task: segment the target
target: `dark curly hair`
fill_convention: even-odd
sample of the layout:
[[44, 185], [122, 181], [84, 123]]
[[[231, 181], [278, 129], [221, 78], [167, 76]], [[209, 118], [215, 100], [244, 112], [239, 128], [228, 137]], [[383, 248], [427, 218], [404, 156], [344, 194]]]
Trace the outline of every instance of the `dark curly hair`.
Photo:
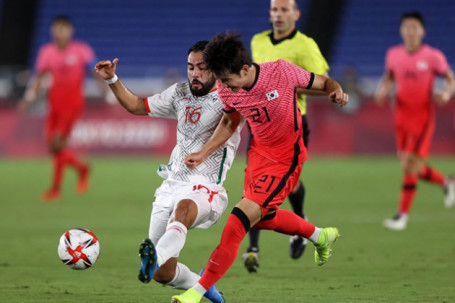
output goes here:
[[226, 73], [239, 74], [244, 65], [252, 66], [252, 60], [247, 49], [246, 49], [241, 40], [241, 35], [234, 31], [233, 33], [229, 32], [220, 33], [213, 37], [206, 47], [204, 54], [204, 62], [206, 62], [207, 66], [216, 76], [220, 76]]

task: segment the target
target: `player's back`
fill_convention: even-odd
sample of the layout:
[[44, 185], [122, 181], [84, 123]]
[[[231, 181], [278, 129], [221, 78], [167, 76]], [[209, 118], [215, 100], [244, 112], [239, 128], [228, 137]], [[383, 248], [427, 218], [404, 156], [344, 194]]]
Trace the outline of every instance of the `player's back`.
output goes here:
[[250, 90], [241, 89], [236, 93], [226, 88], [218, 87], [220, 96], [226, 111], [235, 110], [244, 116], [249, 123], [253, 136], [251, 149], [256, 151], [265, 156], [276, 161], [289, 162], [293, 160], [294, 152], [297, 147], [302, 151], [298, 161], [303, 162], [306, 158], [306, 153], [301, 136], [301, 123], [300, 114], [296, 102], [296, 87], [307, 88], [311, 83], [314, 75], [284, 60], [276, 61], [255, 65], [258, 70], [256, 81]]

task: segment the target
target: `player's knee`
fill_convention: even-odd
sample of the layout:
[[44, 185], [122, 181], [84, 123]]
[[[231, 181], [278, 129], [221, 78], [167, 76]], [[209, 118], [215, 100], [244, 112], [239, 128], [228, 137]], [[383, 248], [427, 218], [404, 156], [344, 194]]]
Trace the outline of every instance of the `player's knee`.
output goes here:
[[196, 219], [197, 215], [197, 207], [196, 203], [192, 200], [188, 199], [184, 199], [179, 202], [175, 211], [174, 217], [174, 221], [177, 221], [183, 224], [188, 228], [190, 228]]

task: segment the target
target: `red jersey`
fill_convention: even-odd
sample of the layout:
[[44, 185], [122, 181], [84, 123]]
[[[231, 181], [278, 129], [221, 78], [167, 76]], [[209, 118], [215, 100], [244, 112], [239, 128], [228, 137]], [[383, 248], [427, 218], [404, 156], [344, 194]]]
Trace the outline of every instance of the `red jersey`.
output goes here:
[[55, 43], [49, 43], [41, 47], [39, 51], [36, 63], [36, 69], [39, 74], [49, 72], [52, 77], [52, 84], [49, 91], [50, 110], [58, 110], [71, 111], [75, 108], [82, 108], [84, 103], [83, 92], [83, 85], [85, 77], [85, 73], [87, 65], [95, 60], [95, 56], [91, 47], [85, 43], [76, 41], [72, 41], [63, 49], [59, 49]]
[[[276, 61], [255, 65], [257, 70], [255, 82], [249, 90], [241, 89], [237, 92], [233, 92], [228, 88], [222, 88], [220, 82], [217, 83], [219, 95], [226, 113], [235, 110], [247, 119], [253, 136], [251, 145], [251, 149], [269, 159], [279, 162], [289, 163], [296, 159], [301, 163], [307, 159], [307, 153], [302, 140], [302, 126], [301, 115], [297, 105], [296, 88], [310, 88], [315, 75], [298, 66], [281, 59]], [[298, 160], [293, 157], [297, 149], [299, 150]]]
[[444, 55], [441, 51], [424, 44], [414, 53], [408, 53], [404, 45], [400, 45], [392, 47], [387, 51], [386, 58], [386, 70], [392, 73], [394, 77], [397, 89], [396, 98], [396, 124], [408, 128], [419, 128], [429, 120], [433, 118], [434, 112], [434, 105], [431, 99], [434, 79], [436, 75], [444, 75], [448, 72], [450, 68]]

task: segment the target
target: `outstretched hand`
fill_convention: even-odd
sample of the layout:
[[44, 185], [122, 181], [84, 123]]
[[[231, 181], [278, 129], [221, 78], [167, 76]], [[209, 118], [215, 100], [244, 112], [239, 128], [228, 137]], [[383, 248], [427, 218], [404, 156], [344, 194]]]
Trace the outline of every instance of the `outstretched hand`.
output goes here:
[[341, 107], [342, 107], [348, 103], [349, 97], [348, 95], [341, 90], [334, 90], [336, 91], [332, 91], [328, 96], [331, 101], [338, 104], [340, 108]]
[[105, 80], [107, 80], [113, 78], [115, 74], [117, 62], [120, 59], [116, 58], [111, 62], [110, 60], [103, 60], [98, 62], [95, 66], [95, 70], [97, 74]]

